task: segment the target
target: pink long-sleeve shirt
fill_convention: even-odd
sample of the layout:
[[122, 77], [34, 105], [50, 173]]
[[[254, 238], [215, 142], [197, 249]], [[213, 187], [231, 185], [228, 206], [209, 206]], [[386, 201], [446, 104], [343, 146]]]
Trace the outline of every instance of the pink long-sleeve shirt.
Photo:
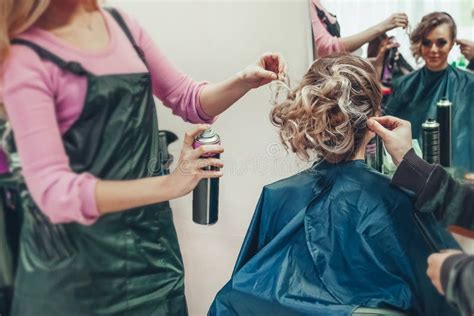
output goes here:
[[[99, 216], [95, 195], [95, 188], [98, 179], [88, 173], [77, 174], [72, 171], [62, 141], [62, 137], [78, 118], [83, 108], [86, 95], [87, 79], [67, 72], [47, 60], [43, 60], [31, 49], [22, 45], [12, 45], [10, 56], [3, 66], [3, 100], [14, 131], [16, 143], [21, 161], [23, 173], [27, 186], [35, 202], [53, 223], [78, 222], [84, 224], [92, 224]], [[32, 41], [67, 61], [75, 61], [80, 63], [90, 72], [97, 75], [139, 73], [148, 71], [151, 73], [153, 94], [158, 98], [177, 115], [190, 122], [197, 123], [209, 123], [214, 119], [203, 112], [200, 102], [200, 93], [205, 83], [197, 83], [175, 69], [136, 21], [121, 12], [135, 40], [144, 52], [148, 66], [148, 70], [137, 54], [123, 31], [109, 13], [102, 10], [110, 37], [108, 45], [102, 52], [88, 52], [72, 47], [50, 33], [34, 26], [18, 37]]]
[[325, 12], [328, 19], [331, 23], [335, 23], [336, 19], [323, 7], [319, 0], [312, 0], [310, 3], [310, 12], [313, 34], [314, 43], [315, 49], [315, 58], [322, 57], [326, 56], [332, 53], [344, 51], [344, 48], [340, 38], [335, 37], [330, 34], [327, 30], [326, 26], [319, 18], [317, 13], [316, 6], [321, 10]]

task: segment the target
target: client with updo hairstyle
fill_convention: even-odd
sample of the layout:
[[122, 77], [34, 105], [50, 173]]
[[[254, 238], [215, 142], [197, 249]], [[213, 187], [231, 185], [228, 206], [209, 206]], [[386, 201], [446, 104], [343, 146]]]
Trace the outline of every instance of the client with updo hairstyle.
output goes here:
[[[437, 292], [426, 275], [427, 258], [431, 251], [415, 223], [413, 206], [409, 196], [397, 188], [390, 185], [389, 179], [367, 166], [364, 161], [365, 147], [374, 135], [366, 127], [367, 118], [378, 115], [381, 99], [380, 87], [372, 66], [364, 59], [350, 55], [336, 54], [316, 60], [299, 84], [288, 92], [284, 100], [276, 103], [271, 113], [271, 120], [278, 129], [283, 144], [303, 159], [316, 162], [309, 169], [264, 187], [242, 247], [230, 281], [218, 292], [208, 315], [357, 315], [361, 307], [379, 308], [378, 315], [457, 315]], [[441, 228], [430, 226], [444, 240], [454, 243]]]

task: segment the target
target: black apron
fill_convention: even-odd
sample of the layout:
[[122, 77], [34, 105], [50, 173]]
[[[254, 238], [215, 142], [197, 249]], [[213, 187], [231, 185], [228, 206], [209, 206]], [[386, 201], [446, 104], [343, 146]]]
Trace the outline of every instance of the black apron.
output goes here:
[[[170, 207], [168, 202], [138, 208], [103, 216], [90, 226], [84, 226], [76, 223], [53, 225], [40, 211], [25, 188], [23, 195], [24, 220], [21, 233], [19, 263], [16, 278], [12, 314], [24, 316], [33, 315], [88, 315], [187, 315], [184, 287], [183, 265]], [[151, 87], [151, 78], [149, 73], [95, 76], [75, 62], [66, 62], [57, 56], [31, 42], [18, 39], [12, 43], [26, 45], [35, 51], [41, 58], [52, 62], [62, 69], [87, 78], [88, 86], [84, 108], [79, 118], [63, 136], [64, 145], [73, 171], [77, 173], [88, 172], [101, 179], [116, 180], [136, 179], [164, 174], [160, 163], [157, 115]], [[126, 34], [141, 59], [146, 63], [143, 53], [136, 44], [124, 21], [117, 11], [111, 8], [110, 12]]]
[[[318, 17], [325, 26], [330, 35], [334, 37], [341, 37], [340, 30], [340, 26], [337, 19], [335, 23], [331, 23], [325, 12], [321, 9], [317, 7], [319, 6], [314, 5], [316, 9]], [[332, 14], [331, 15], [335, 18], [337, 17], [336, 16]]]

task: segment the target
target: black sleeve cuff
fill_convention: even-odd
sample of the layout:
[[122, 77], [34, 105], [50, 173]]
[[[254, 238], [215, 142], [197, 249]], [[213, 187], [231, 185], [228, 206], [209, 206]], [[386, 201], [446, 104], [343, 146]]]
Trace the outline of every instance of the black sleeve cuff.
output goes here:
[[469, 256], [468, 255], [463, 253], [462, 253], [454, 255], [453, 255], [449, 257], [443, 262], [440, 273], [441, 273], [440, 278], [441, 285], [443, 289], [443, 290], [446, 294], [447, 287], [449, 282], [450, 273], [455, 265], [460, 261]]
[[411, 191], [418, 195], [422, 190], [427, 182], [430, 175], [435, 166], [428, 163], [416, 155], [413, 149], [412, 149], [406, 153], [402, 161], [396, 171], [392, 179], [392, 184], [396, 185], [403, 188]]
[[471, 60], [467, 67], [467, 69], [474, 71], [474, 59], [472, 60]]

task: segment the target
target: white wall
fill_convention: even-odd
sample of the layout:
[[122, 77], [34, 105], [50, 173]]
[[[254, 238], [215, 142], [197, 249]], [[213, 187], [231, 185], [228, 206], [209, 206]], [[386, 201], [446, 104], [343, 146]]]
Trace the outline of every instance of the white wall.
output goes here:
[[[284, 55], [289, 65], [289, 74], [293, 80], [301, 78], [309, 64], [311, 45], [310, 23], [306, 0], [204, 1], [153, 0], [145, 1], [108, 0], [109, 5], [118, 5], [137, 18], [159, 46], [177, 67], [197, 80], [219, 81], [224, 79], [255, 60], [262, 53], [268, 51], [279, 51]], [[192, 316], [205, 314], [215, 294], [228, 280], [259, 195], [262, 186], [301, 170], [306, 166], [291, 155], [286, 155], [268, 118], [270, 91], [267, 86], [247, 95], [221, 116], [213, 127], [221, 135], [225, 150], [223, 157], [225, 165], [225, 176], [221, 179], [220, 216], [219, 222], [211, 227], [198, 226], [191, 221], [191, 196], [172, 201], [178, 233], [185, 264], [188, 305]], [[438, 9], [446, 10], [462, 2], [455, 0], [448, 2], [418, 1], [383, 1], [367, 0], [361, 1], [325, 0], [327, 7], [339, 16], [343, 35], [350, 35], [385, 18], [393, 11], [411, 9], [414, 14], [409, 14], [412, 21], [419, 20], [422, 14]], [[160, 104], [158, 111], [160, 128], [173, 131], [181, 137], [191, 125], [183, 122]], [[176, 158], [179, 153], [181, 143], [170, 147]], [[403, 36], [400, 32], [395, 34], [400, 40]], [[472, 39], [472, 25], [470, 30]]]

